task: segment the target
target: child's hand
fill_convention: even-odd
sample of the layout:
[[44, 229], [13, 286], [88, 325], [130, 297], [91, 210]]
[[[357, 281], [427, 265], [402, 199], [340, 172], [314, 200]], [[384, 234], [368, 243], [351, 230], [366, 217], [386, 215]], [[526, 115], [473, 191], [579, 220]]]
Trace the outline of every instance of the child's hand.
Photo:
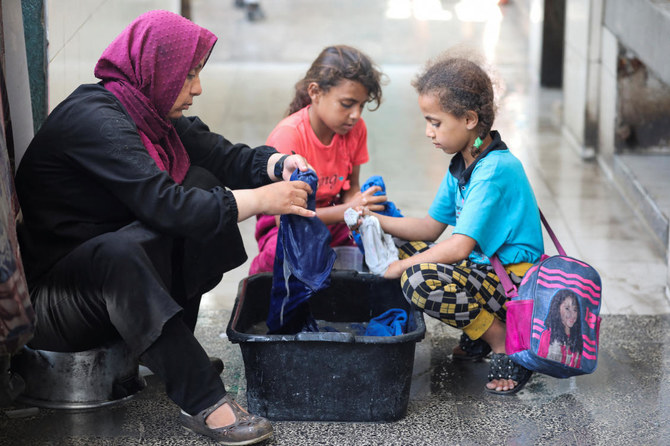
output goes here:
[[349, 210], [345, 211], [345, 221], [350, 229], [354, 231], [357, 231], [363, 221], [364, 217], [372, 215], [372, 211], [367, 207], [362, 206], [358, 206], [354, 208], [350, 208], [357, 213], [357, 220], [355, 224], [351, 225], [347, 219], [347, 214]]
[[384, 274], [384, 278], [391, 279], [395, 279], [400, 278], [402, 274], [407, 268], [404, 264], [402, 260], [398, 260], [391, 263], [388, 267]]
[[387, 201], [386, 195], [373, 195], [382, 189], [378, 186], [373, 186], [363, 192], [357, 192], [352, 199], [345, 203], [349, 206], [356, 209], [365, 207], [372, 211], [383, 211], [386, 207], [382, 203]]
[[356, 209], [351, 208], [347, 208], [344, 213], [344, 220], [348, 227], [353, 231], [357, 231], [362, 223], [362, 211], [360, 208]]

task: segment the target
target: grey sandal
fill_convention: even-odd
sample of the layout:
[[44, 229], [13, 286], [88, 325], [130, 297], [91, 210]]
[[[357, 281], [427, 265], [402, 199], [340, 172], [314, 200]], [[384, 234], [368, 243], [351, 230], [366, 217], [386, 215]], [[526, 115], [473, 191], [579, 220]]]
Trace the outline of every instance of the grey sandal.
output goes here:
[[[196, 415], [191, 416], [183, 411], [180, 412], [180, 419], [184, 427], [192, 431], [209, 437], [226, 446], [240, 446], [252, 444], [262, 441], [271, 437], [273, 433], [273, 429], [269, 421], [262, 417], [246, 413], [242, 409], [227, 393], [222, 399], [212, 406], [202, 411]], [[210, 428], [205, 421], [208, 416], [217, 409], [227, 403], [229, 404], [236, 418], [235, 423], [219, 428]]]

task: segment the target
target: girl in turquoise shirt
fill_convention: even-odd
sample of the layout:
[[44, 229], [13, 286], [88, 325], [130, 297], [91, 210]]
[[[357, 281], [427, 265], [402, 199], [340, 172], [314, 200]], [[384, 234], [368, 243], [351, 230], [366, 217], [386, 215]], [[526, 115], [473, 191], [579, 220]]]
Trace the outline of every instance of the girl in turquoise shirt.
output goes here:
[[[436, 148], [453, 157], [426, 218], [398, 218], [376, 214], [384, 231], [404, 240], [413, 240], [400, 247], [400, 259], [390, 265], [385, 274], [386, 278], [400, 278], [405, 297], [427, 314], [464, 331], [459, 347], [454, 349], [454, 359], [480, 359], [492, 351], [487, 391], [502, 394], [515, 393], [523, 387], [531, 375], [530, 371], [513, 363], [505, 353], [505, 322], [507, 297], [490, 263], [489, 257], [496, 253], [517, 285], [527, 270], [544, 252], [538, 207], [533, 192], [520, 161], [510, 152], [497, 131], [491, 130], [495, 115], [493, 90], [490, 78], [478, 65], [467, 59], [446, 56], [430, 62], [413, 83], [419, 95], [418, 103], [426, 121], [426, 134]], [[449, 225], [453, 227], [452, 235], [439, 243], [434, 243]]]

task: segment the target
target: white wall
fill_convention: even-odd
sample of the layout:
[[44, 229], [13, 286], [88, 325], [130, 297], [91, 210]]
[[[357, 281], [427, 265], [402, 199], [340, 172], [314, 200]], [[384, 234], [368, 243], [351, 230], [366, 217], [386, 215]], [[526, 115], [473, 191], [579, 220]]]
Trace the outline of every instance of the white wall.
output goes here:
[[180, 12], [180, 0], [46, 0], [46, 15], [48, 50], [48, 98], [50, 111], [76, 88], [79, 84], [98, 82], [92, 73], [99, 57], [108, 44], [122, 31], [124, 27], [140, 14], [153, 9], [162, 9]]
[[563, 133], [573, 144], [582, 158], [593, 158], [596, 153], [596, 141], [600, 90], [599, 86], [600, 66], [600, 37], [603, 0], [567, 0], [566, 7], [563, 72]]
[[9, 105], [11, 112], [15, 165], [18, 165], [28, 145], [33, 138], [34, 133], [29, 81], [21, 4], [19, 0], [7, 0], [0, 3], [2, 10], [0, 15], [3, 21], [1, 38], [5, 49], [5, 76]]
[[610, 31], [603, 27], [601, 32], [602, 40], [600, 77], [599, 126], [598, 132], [599, 136], [599, 157], [602, 165], [607, 172], [611, 172], [612, 165], [615, 152], [615, 138], [617, 107], [617, 62], [619, 49], [617, 39]]

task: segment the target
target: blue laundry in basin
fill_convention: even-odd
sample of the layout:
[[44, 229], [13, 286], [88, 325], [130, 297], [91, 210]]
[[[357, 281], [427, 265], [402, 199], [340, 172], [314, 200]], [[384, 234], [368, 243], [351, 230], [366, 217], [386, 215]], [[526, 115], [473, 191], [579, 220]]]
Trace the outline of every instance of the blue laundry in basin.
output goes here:
[[406, 311], [401, 309], [391, 309], [370, 320], [365, 333], [366, 336], [395, 336], [404, 334], [407, 323], [408, 316]]

